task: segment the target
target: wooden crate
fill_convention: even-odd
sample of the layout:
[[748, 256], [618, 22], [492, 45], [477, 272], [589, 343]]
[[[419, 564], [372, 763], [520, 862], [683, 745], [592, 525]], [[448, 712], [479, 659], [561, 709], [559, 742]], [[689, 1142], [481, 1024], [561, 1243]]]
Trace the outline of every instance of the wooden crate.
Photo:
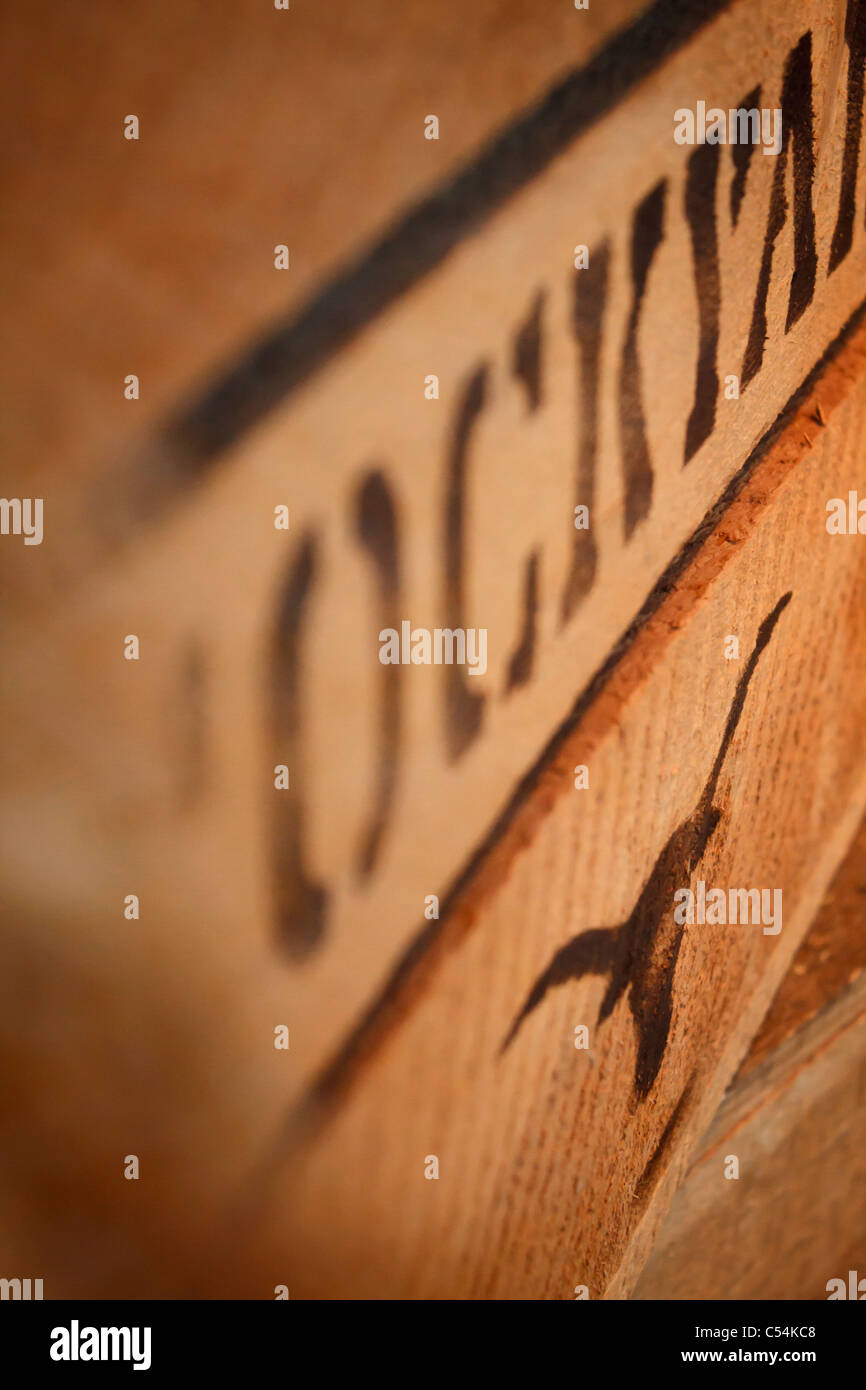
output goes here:
[[[6, 1064], [3, 1265], [39, 1266], [57, 1294], [323, 1296], [617, 1298], [631, 1295], [669, 1206], [863, 815], [864, 583], [861, 535], [829, 533], [827, 503], [865, 491], [863, 5], [702, 0], [538, 12], [530, 3], [427, 6], [232, 5], [184, 3], [130, 20], [108, 5], [14, 17], [7, 90], [21, 136], [7, 153], [10, 332], [0, 350], [9, 387], [4, 488], [44, 499], [43, 544], [2, 535], [0, 839], [4, 950], [2, 1046]], [[783, 895], [783, 926], [676, 923], [674, 894], [699, 887]], [[779, 148], [676, 141], [678, 111], [781, 111]], [[382, 632], [484, 631], [484, 662], [382, 664]], [[141, 1157], [140, 1181], [122, 1180], [127, 1153]], [[123, 139], [126, 113], [139, 115], [139, 139]], [[49, 75], [34, 105], [36, 55]]]

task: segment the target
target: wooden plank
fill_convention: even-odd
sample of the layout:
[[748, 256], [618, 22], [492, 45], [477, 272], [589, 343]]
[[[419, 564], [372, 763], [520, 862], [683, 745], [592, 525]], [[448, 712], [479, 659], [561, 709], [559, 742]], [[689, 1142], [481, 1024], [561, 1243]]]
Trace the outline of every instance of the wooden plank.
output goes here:
[[[866, 800], [863, 761], [866, 570], [860, 538], [826, 533], [826, 503], [862, 476], [866, 332], [861, 330], [823, 377], [637, 638], [462, 894], [437, 937], [406, 968], [249, 1186], [245, 1221], [259, 1226], [229, 1278], [217, 1273], [210, 1288], [263, 1287], [280, 1277], [300, 1297], [572, 1297], [579, 1286], [593, 1298], [629, 1296], [668, 1204], [855, 832]], [[785, 925], [777, 936], [755, 926], [686, 926], [680, 937], [670, 914], [678, 883], [782, 889]], [[706, 849], [687, 844], [708, 803], [712, 767], [722, 759], [711, 799], [722, 815]], [[562, 979], [528, 1012], [505, 1050], [534, 987], [573, 941]], [[740, 662], [724, 660], [726, 635], [740, 636]], [[574, 790], [574, 766], [590, 768], [590, 789]], [[604, 954], [617, 923], [625, 954]], [[825, 425], [804, 445], [819, 403]], [[590, 1030], [588, 1051], [573, 1045], [580, 1025]], [[431, 1155], [438, 1157], [439, 1178], [424, 1180]]]
[[[611, 84], [609, 46], [567, 77], [560, 104], [525, 113], [456, 185], [375, 253], [173, 414], [168, 401], [248, 323], [245, 305], [211, 347], [201, 329], [221, 317], [211, 293], [164, 376], [164, 392], [138, 446], [106, 415], [104, 391], [45, 422], [46, 537], [38, 548], [3, 537], [3, 719], [0, 857], [8, 966], [2, 979], [9, 1124], [18, 1127], [2, 1172], [11, 1250], [38, 1255], [59, 1290], [202, 1288], [199, 1258], [240, 1172], [248, 1195], [294, 1100], [289, 1140], [298, 1145], [354, 1077], [368, 1083], [305, 1154], [289, 1211], [274, 1207], [271, 1241], [216, 1266], [216, 1279], [260, 1289], [280, 1264], [308, 1288], [558, 1292], [563, 1245], [594, 1296], [628, 1289], [689, 1147], [737, 1062], [859, 812], [861, 577], [856, 538], [826, 537], [823, 501], [859, 482], [863, 336], [855, 334], [760, 465], [754, 450], [860, 301], [866, 244], [855, 66], [859, 26], [810, 2], [781, 13], [764, 4], [671, 6], [672, 22], [629, 31]], [[607, 1019], [600, 1122], [571, 1069], [549, 1083], [550, 1011], [534, 1010], [500, 1062], [497, 1053], [533, 980], [569, 931], [628, 922], [668, 834], [696, 809], [758, 633], [789, 590], [794, 594], [758, 655], [719, 774], [723, 811], [709, 861], [725, 882], [785, 884], [782, 940], [756, 932], [725, 953], [701, 940], [681, 945], [672, 1010], [650, 1010], [667, 1028], [634, 1033], [625, 997]], [[704, 99], [735, 106], [760, 82], [770, 108], [782, 103], [793, 143], [744, 167], [733, 150], [675, 145], [672, 111]], [[490, 633], [490, 664], [477, 683], [410, 666], [395, 676], [376, 660], [383, 623], [458, 624]], [[353, 1034], [379, 989], [401, 1017], [416, 957], [443, 966], [452, 965], [365, 1079], [363, 1063], [388, 1009]], [[437, 1127], [465, 1158], [436, 1216], [416, 1203], [414, 1153]], [[569, 1150], [574, 1134], [592, 1135], [577, 1178], [553, 1172], [548, 1193], [567, 1213], [562, 1233], [551, 1230], [544, 1191], [520, 1186], [520, 1164]], [[87, 1266], [57, 1236], [47, 1185], [97, 1232]], [[118, 1153], [140, 1147], [153, 1179], [130, 1203], [107, 1178]], [[367, 1198], [342, 1184], [338, 1136], [366, 1179], [386, 1151]], [[784, 841], [766, 786], [777, 765], [795, 828]], [[85, 444], [68, 448], [68, 482], [46, 446], [69, 427]], [[500, 1077], [511, 1077], [482, 1141], [474, 1125]], [[434, 1270], [422, 1268], [430, 1222], [451, 1243]], [[594, 1028], [603, 985], [579, 986], [588, 1025]], [[573, 531], [573, 504], [590, 494], [591, 532]], [[36, 413], [32, 390], [12, 426], [20, 444]], [[290, 764], [291, 797], [271, 792], [274, 763]], [[428, 895], [441, 898], [442, 920], [416, 931]], [[591, 766], [591, 792], [571, 792], [574, 762]], [[592, 250], [585, 282], [570, 261], [578, 239]], [[58, 1190], [51, 1146], [63, 1135], [67, 1167]], [[744, 392], [725, 402], [721, 384], [731, 363]], [[141, 636], [142, 660], [122, 661], [125, 633]], [[427, 369], [441, 373], [441, 399], [423, 400]], [[104, 418], [120, 445], [106, 463], [100, 454]], [[273, 1051], [273, 1027], [291, 1026], [291, 1053]], [[273, 530], [273, 507], [291, 506], [291, 532]], [[739, 666], [721, 655], [732, 630], [743, 643]], [[141, 894], [141, 922], [122, 917], [127, 894]], [[461, 444], [476, 423], [468, 485]], [[587, 1217], [582, 1246], [569, 1226], [576, 1209]], [[628, 1135], [618, 1167], [604, 1145]], [[574, 1064], [571, 1026], [555, 1045]], [[512, 1180], [526, 1209], [513, 1229]], [[401, 1106], [421, 1095], [408, 1128]]]
[[[541, 108], [470, 172], [442, 227], [428, 207], [418, 230], [422, 272], [400, 281], [407, 231], [390, 251], [388, 294], [373, 316], [320, 361], [317, 335], [348, 303], [342, 291], [194, 407], [82, 489], [76, 479], [47, 498], [44, 545], [0, 547], [0, 561], [14, 598], [2, 621], [6, 662], [0, 704], [19, 736], [0, 752], [6, 794], [0, 808], [0, 868], [16, 911], [47, 873], [57, 930], [77, 940], [79, 914], [111, 934], [116, 903], [135, 890], [146, 901], [151, 945], [169, 963], [193, 950], [188, 923], [201, 920], [217, 994], [227, 976], [249, 979], [250, 999], [269, 998], [293, 1027], [289, 1089], [296, 1097], [360, 1017], [417, 930], [430, 896], [446, 901], [556, 730], [571, 716], [666, 567], [694, 534], [862, 296], [866, 228], [853, 217], [850, 249], [837, 261], [833, 241], [858, 169], [848, 134], [849, 47], [843, 29], [810, 0], [795, 10], [744, 3], [695, 9], [706, 24], [651, 30], [656, 48], [615, 50], [626, 66], [612, 87], [595, 67], [579, 74], [556, 121]], [[760, 81], [768, 109], [784, 109], [790, 140], [775, 159], [755, 150], [744, 179], [732, 147], [675, 143], [673, 111], [702, 97], [734, 106]], [[483, 630], [489, 637], [486, 671], [379, 664], [381, 631], [420, 627]], [[240, 1003], [222, 1065], [229, 1071], [255, 1046], [257, 1008]], [[718, 235], [718, 305], [694, 284], [707, 287], [702, 247], [715, 217]], [[425, 401], [422, 381], [433, 366], [441, 373], [442, 398]], [[592, 249], [589, 271], [573, 271], [572, 250], [579, 238]], [[574, 531], [573, 510], [589, 497], [591, 530]], [[743, 381], [739, 400], [722, 397], [727, 367]], [[140, 636], [142, 660], [123, 662], [123, 637]], [[291, 531], [274, 530], [274, 506], [290, 507]], [[40, 844], [28, 832], [31, 817], [52, 830]], [[274, 790], [274, 767], [286, 765], [291, 787]], [[638, 246], [653, 246], [652, 266], [643, 268]], [[668, 332], [674, 302], [682, 333]]]
[[[633, 1295], [636, 1299], [827, 1298], [829, 1281], [866, 1268], [866, 1190], [863, 1158], [866, 1147], [866, 911], [863, 887], [866, 826], [864, 822], [827, 892], [819, 912], [798, 952], [673, 1204]], [[739, 1164], [739, 1178], [725, 1179], [726, 1161], [733, 1153]]]
[[829, 888], [817, 917], [795, 959], [740, 1069], [738, 1080], [742, 1079], [810, 1021], [837, 1000], [849, 987], [859, 980], [866, 962], [866, 826], [865, 822], [858, 832], [849, 852]]
[[[378, 240], [397, 216], [455, 174], [515, 111], [595, 57], [605, 42], [646, 8], [645, 0], [616, 0], [580, 13], [563, 4], [538, 21], [531, 0], [478, 0], [469, 10], [408, 0], [398, 14], [382, 0], [348, 10], [339, 0], [294, 0], [289, 11], [276, 11], [272, 0], [214, 0], [204, 13], [198, 0], [149, 5], [130, 15], [107, 0], [92, 0], [85, 15], [57, 5], [41, 15], [26, 3], [8, 6], [0, 91], [9, 136], [0, 154], [5, 199], [3, 293], [9, 328], [0, 347], [0, 366], [6, 391], [1, 427], [6, 485], [13, 492], [57, 493], [70, 483], [92, 483], [97, 466], [175, 409], [178, 400], [235, 359], [243, 343], [314, 298], [329, 278]], [[141, 397], [132, 405], [123, 398], [124, 377], [131, 371], [141, 378]], [[290, 244], [289, 273], [275, 273], [273, 247]], [[440, 115], [440, 140], [423, 138], [427, 111]], [[140, 116], [139, 141], [123, 138], [126, 113]]]
[[[862, 978], [774, 1053], [765, 1056], [729, 1093], [675, 1201], [633, 1295], [637, 1299], [827, 1299], [834, 1278], [848, 1282], [849, 1269], [866, 1269], [866, 991]], [[727, 1178], [731, 1155], [737, 1159], [739, 1177]]]

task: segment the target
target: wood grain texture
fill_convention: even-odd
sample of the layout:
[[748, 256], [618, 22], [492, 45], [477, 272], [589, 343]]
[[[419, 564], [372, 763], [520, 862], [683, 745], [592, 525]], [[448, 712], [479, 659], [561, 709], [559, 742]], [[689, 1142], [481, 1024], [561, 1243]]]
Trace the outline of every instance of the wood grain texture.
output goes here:
[[[803, 1028], [756, 1063], [727, 1096], [675, 1201], [633, 1295], [640, 1299], [827, 1299], [829, 1281], [866, 1268], [866, 994], [861, 980]], [[739, 1161], [739, 1178], [725, 1179], [726, 1159], [733, 1154]]]
[[[863, 296], [866, 229], [858, 216], [847, 255], [830, 270], [846, 161], [848, 47], [841, 18], [808, 1], [794, 11], [739, 2], [727, 7], [612, 98], [597, 80], [575, 90], [577, 134], [549, 144], [539, 174], [507, 187], [482, 220], [287, 396], [258, 416], [258, 359], [176, 428], [115, 459], [92, 487], [76, 476], [46, 499], [46, 541], [37, 550], [5, 543], [0, 552], [14, 597], [0, 620], [6, 650], [0, 704], [20, 736], [1, 750], [0, 867], [14, 910], [30, 901], [33, 878], [51, 874], [52, 912], [106, 924], [116, 902], [137, 888], [147, 900], [154, 952], [193, 954], [197, 930], [210, 942], [208, 970], [239, 974], [293, 1026], [289, 1090], [296, 1099], [355, 1024], [418, 930], [430, 894], [446, 902], [555, 733], [570, 717], [664, 572], [697, 532]], [[755, 151], [735, 217], [729, 194], [740, 173], [730, 147], [677, 145], [672, 112], [705, 92], [729, 107], [758, 81], [790, 113], [793, 144], [773, 159]], [[405, 621], [423, 628], [484, 628], [489, 646], [486, 672], [379, 664], [380, 633]], [[718, 221], [718, 328], [714, 388], [705, 390], [701, 365], [714, 306], [695, 287], [713, 217]], [[225, 1030], [228, 1070], [252, 1054], [255, 1011], [244, 1006]], [[699, 403], [716, 423], [686, 462]], [[224, 452], [216, 447], [227, 413], [249, 424]], [[795, 229], [814, 218], [814, 258], [802, 258]], [[431, 364], [441, 371], [442, 397], [426, 401], [421, 385]], [[592, 497], [590, 531], [574, 530], [575, 498]], [[121, 660], [124, 634], [139, 634], [144, 655], [136, 665]], [[571, 257], [578, 234], [592, 250], [589, 271], [574, 271]], [[740, 398], [722, 398], [726, 366], [743, 379]], [[276, 504], [290, 506], [291, 531], [273, 530]], [[274, 791], [274, 767], [289, 768], [290, 790]], [[746, 385], [756, 329], [763, 358]], [[35, 842], [28, 827], [34, 816], [50, 833]], [[706, 154], [719, 165], [707, 184]]]
[[743, 1062], [738, 1079], [742, 1079], [813, 1018], [827, 1008], [852, 985], [859, 980], [866, 963], [866, 827], [865, 823], [859, 830], [843, 863], [829, 887], [817, 916]]
[[[863, 893], [865, 821], [832, 881], [815, 920], [798, 951], [675, 1199], [632, 1296], [650, 1299], [827, 1299], [827, 1281], [866, 1267], [863, 1153], [866, 1139], [866, 1009], [866, 904]], [[739, 1178], [724, 1178], [726, 1160], [731, 1153], [739, 1159]]]
[[[639, 30], [645, 6], [600, 7], [575, 56], [565, 54], [561, 14], [510, 86], [505, 46], [463, 137], [422, 168], [395, 126], [377, 174], [341, 154], [356, 108], [342, 98], [297, 162], [291, 237], [271, 139], [285, 51], [253, 7], [216, 8], [201, 51], [198, 8], [146, 21], [146, 43], [99, 5], [73, 40], [59, 10], [42, 31], [16, 19], [17, 53], [69, 54], [70, 83], [96, 50], [116, 73], [75, 115], [74, 158], [46, 152], [51, 106], [13, 161], [13, 311], [35, 327], [7, 345], [9, 492], [45, 490], [46, 543], [33, 550], [3, 536], [0, 695], [0, 877], [3, 883], [4, 1265], [41, 1268], [56, 1294], [252, 1293], [485, 1297], [627, 1296], [672, 1194], [818, 904], [866, 802], [863, 733], [865, 563], [859, 538], [826, 535], [825, 500], [863, 486], [865, 226], [855, 63], [862, 7], [707, 1]], [[704, 98], [735, 107], [757, 84], [793, 133], [776, 160], [672, 141], [673, 110]], [[292, 138], [391, 21], [382, 7], [352, 17], [333, 69], [324, 56], [343, 12], [324, 11], [293, 50]], [[784, 929], [672, 930], [671, 893], [700, 875], [717, 884], [784, 891]], [[401, 623], [485, 628], [490, 665], [475, 683], [457, 671], [380, 665], [378, 633]], [[388, 57], [383, 96], [357, 117], [367, 143], [417, 84], [415, 27]], [[151, 106], [153, 143], [125, 150], [107, 120], [132, 88]], [[444, 83], [462, 24], [447, 7], [427, 70]], [[230, 48], [244, 35], [218, 112], [206, 56]], [[269, 248], [287, 238], [301, 262], [290, 290], [275, 281]], [[423, 193], [428, 199], [377, 258], [376, 235]], [[120, 398], [126, 370], [152, 383], [136, 416]], [[141, 1151], [148, 1183], [121, 1185], [120, 1162]], [[46, 265], [46, 236], [70, 206], [67, 238]], [[311, 198], [330, 157], [352, 176]], [[44, 410], [43, 351], [63, 370]], [[123, 661], [124, 634], [140, 635], [142, 660]], [[586, 497], [593, 524], [581, 537], [571, 519]], [[141, 923], [122, 918], [128, 893], [141, 894]], [[274, 765], [286, 763], [292, 794], [274, 792]], [[626, 76], [604, 85], [611, 43]], [[289, 533], [273, 530], [274, 505], [291, 507]], [[590, 270], [573, 270], [574, 243], [590, 247]], [[273, 1050], [276, 1025], [291, 1028], [291, 1052]], [[142, 61], [165, 37], [171, 66]], [[429, 371], [441, 375], [440, 400], [421, 394]], [[591, 1029], [588, 1054], [572, 1047], [577, 1024]], [[589, 767], [589, 790], [573, 789], [574, 765]], [[480, 8], [470, 51], [494, 20]], [[530, 993], [557, 959], [555, 988]], [[443, 1165], [437, 1182], [422, 1177], [429, 1153]], [[728, 373], [741, 377], [740, 398], [723, 398]]]
[[[204, 1284], [209, 1292], [255, 1293], [283, 1281], [296, 1297], [569, 1297], [582, 1284], [593, 1298], [629, 1296], [666, 1209], [858, 826], [866, 799], [862, 767], [866, 563], [857, 537], [827, 536], [825, 502], [858, 478], [866, 395], [862, 374], [866, 335], [860, 333], [831, 365], [615, 668], [592, 705], [552, 758], [418, 960], [411, 963], [318, 1092], [288, 1126], [277, 1122], [238, 1198], [243, 1219], [220, 1233]], [[638, 1036], [626, 994], [599, 1024], [606, 981], [590, 977], [550, 991], [503, 1056], [503, 1042], [530, 989], [562, 944], [583, 931], [627, 920], [667, 839], [699, 801], [760, 625], [787, 591], [794, 593], [754, 671], [717, 788], [719, 827], [688, 882], [783, 888], [785, 926], [777, 938], [753, 926], [687, 928], [675, 964], [672, 1020], [658, 1075], [643, 1099], [637, 1084]], [[724, 660], [725, 636], [741, 636], [741, 662]], [[802, 438], [820, 403], [824, 423], [808, 448]], [[590, 767], [590, 791], [573, 789], [574, 765]], [[574, 1027], [590, 1030], [589, 1051], [574, 1049]], [[423, 1178], [428, 1156], [440, 1159], [439, 1180]]]

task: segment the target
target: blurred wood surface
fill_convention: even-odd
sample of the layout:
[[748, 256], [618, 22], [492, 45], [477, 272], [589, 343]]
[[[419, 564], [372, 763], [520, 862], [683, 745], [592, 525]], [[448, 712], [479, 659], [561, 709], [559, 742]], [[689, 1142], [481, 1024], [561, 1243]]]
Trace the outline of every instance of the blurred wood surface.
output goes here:
[[[335, 0], [294, 0], [289, 11], [276, 11], [271, 0], [160, 0], [131, 12], [107, 0], [92, 0], [84, 7], [6, 6], [0, 73], [6, 137], [0, 157], [5, 198], [2, 286], [9, 331], [0, 347], [4, 394], [2, 447], [6, 485], [12, 493], [53, 492], [85, 480], [242, 350], [275, 319], [297, 310], [342, 264], [354, 260], [404, 210], [453, 174], [514, 114], [575, 67], [589, 62], [603, 43], [647, 6], [643, 0], [612, 0], [579, 14], [570, 3], [549, 7], [541, 23], [533, 0], [476, 0], [470, 7], [381, 0], [356, 6]], [[142, 376], [142, 397], [133, 407], [123, 398], [123, 379], [131, 371]], [[273, 246], [290, 244], [291, 273], [274, 273]], [[423, 139], [424, 117], [437, 112], [443, 132], [438, 142]], [[139, 142], [123, 139], [123, 119], [132, 112], [141, 118]]]
[[[671, 9], [706, 23], [650, 29], [645, 52], [628, 28], [614, 69], [621, 92], [578, 67], [566, 111], [517, 113], [518, 140], [478, 167], [441, 222], [425, 212], [416, 239], [426, 256], [401, 292], [321, 362], [305, 334], [279, 343], [226, 383], [217, 376], [203, 404], [82, 476], [64, 452], [64, 479], [45, 496], [45, 542], [34, 548], [4, 537], [0, 565], [11, 596], [1, 617], [0, 709], [17, 736], [0, 749], [0, 871], [11, 910], [31, 902], [34, 879], [48, 876], [55, 927], [82, 914], [101, 933], [128, 892], [142, 894], [153, 952], [192, 954], [196, 920], [211, 946], [207, 969], [248, 977], [251, 1000], [268, 999], [293, 1029], [287, 1100], [297, 1099], [352, 1030], [423, 924], [426, 899], [449, 900], [555, 734], [590, 700], [600, 673], [671, 566], [706, 532], [731, 486], [859, 304], [866, 281], [866, 226], [854, 218], [848, 253], [831, 269], [847, 145], [848, 49], [840, 14], [806, 0], [795, 8], [739, 3]], [[728, 108], [762, 81], [762, 102], [787, 106], [792, 140], [775, 159], [754, 148], [743, 179], [731, 146], [678, 146], [672, 112], [705, 93]], [[406, 623], [425, 629], [485, 629], [489, 646], [485, 672], [379, 664], [380, 632]], [[247, 1003], [223, 1031], [230, 1074], [255, 1055], [256, 1006]], [[399, 278], [417, 250], [412, 231], [364, 281], [375, 305], [379, 274]], [[311, 353], [317, 368], [265, 410], [260, 402], [298, 363]], [[686, 461], [695, 411], [709, 433]], [[121, 659], [127, 633], [143, 644], [139, 663]], [[592, 249], [589, 270], [572, 268], [578, 240]], [[589, 531], [574, 530], [574, 505], [590, 505]], [[424, 399], [424, 377], [439, 372], [441, 399]], [[274, 506], [289, 506], [291, 530], [274, 531]], [[814, 260], [797, 242], [814, 215]], [[274, 767], [289, 767], [290, 790], [273, 791]], [[739, 399], [723, 398], [728, 370], [742, 380]], [[315, 322], [328, 335], [331, 300]], [[718, 240], [718, 286], [709, 263]]]
[[866, 962], [866, 826], [865, 822], [860, 828], [845, 859], [829, 887], [817, 916], [741, 1067], [738, 1080], [767, 1058], [791, 1037], [859, 981]]
[[[635, 1290], [636, 1299], [827, 1299], [827, 1281], [840, 1277], [847, 1283], [850, 1268], [866, 1274], [866, 976], [866, 826], [864, 822], [831, 885], [816, 920], [802, 944], [674, 1202]], [[725, 1160], [733, 1153], [739, 1160], [739, 1178], [725, 1179]]]
[[[671, 1201], [853, 834], [865, 805], [866, 569], [859, 537], [826, 534], [826, 500], [866, 486], [865, 143], [861, 140], [863, 5], [756, 0], [539, 9], [525, 0], [458, 6], [196, 4], [189, 0], [131, 15], [99, 0], [84, 12], [15, 10], [2, 67], [12, 138], [4, 147], [4, 296], [11, 328], [2, 341], [4, 492], [44, 497], [44, 544], [1, 537], [0, 834], [3, 1269], [32, 1269], [50, 1296], [241, 1296], [426, 1297], [628, 1297]], [[784, 891], [784, 928], [671, 929], [671, 892], [695, 881]], [[676, 108], [750, 101], [786, 114], [781, 153], [674, 142]], [[381, 630], [416, 626], [484, 629], [490, 644], [484, 672], [380, 664]], [[519, 1019], [529, 991], [565, 942], [598, 929], [578, 974]], [[128, 1152], [142, 1156], [141, 1182], [121, 1177]], [[141, 374], [141, 400], [122, 398], [128, 372]], [[140, 115], [140, 141], [122, 139], [126, 113]], [[442, 122], [439, 142], [422, 138], [429, 111]], [[274, 270], [274, 245], [286, 242], [292, 268]], [[122, 659], [127, 633], [140, 638], [140, 661]], [[140, 895], [141, 919], [123, 918], [126, 895]], [[276, 1026], [290, 1028], [290, 1051], [273, 1049]]]

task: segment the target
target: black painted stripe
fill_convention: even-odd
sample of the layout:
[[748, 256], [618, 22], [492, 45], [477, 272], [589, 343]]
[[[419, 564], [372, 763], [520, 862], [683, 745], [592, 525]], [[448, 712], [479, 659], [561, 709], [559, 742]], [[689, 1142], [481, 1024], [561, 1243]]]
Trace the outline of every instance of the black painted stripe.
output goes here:
[[732, 0], [659, 0], [613, 39], [587, 65], [568, 74], [535, 105], [493, 138], [477, 158], [451, 181], [408, 212], [373, 248], [338, 273], [300, 312], [252, 345], [224, 375], [166, 423], [159, 436], [164, 466], [151, 475], [151, 485], [169, 492], [192, 481], [387, 307], [444, 260], [450, 252], [514, 194], [538, 176], [573, 140], [610, 112], [636, 84], [668, 58], [730, 4]]

